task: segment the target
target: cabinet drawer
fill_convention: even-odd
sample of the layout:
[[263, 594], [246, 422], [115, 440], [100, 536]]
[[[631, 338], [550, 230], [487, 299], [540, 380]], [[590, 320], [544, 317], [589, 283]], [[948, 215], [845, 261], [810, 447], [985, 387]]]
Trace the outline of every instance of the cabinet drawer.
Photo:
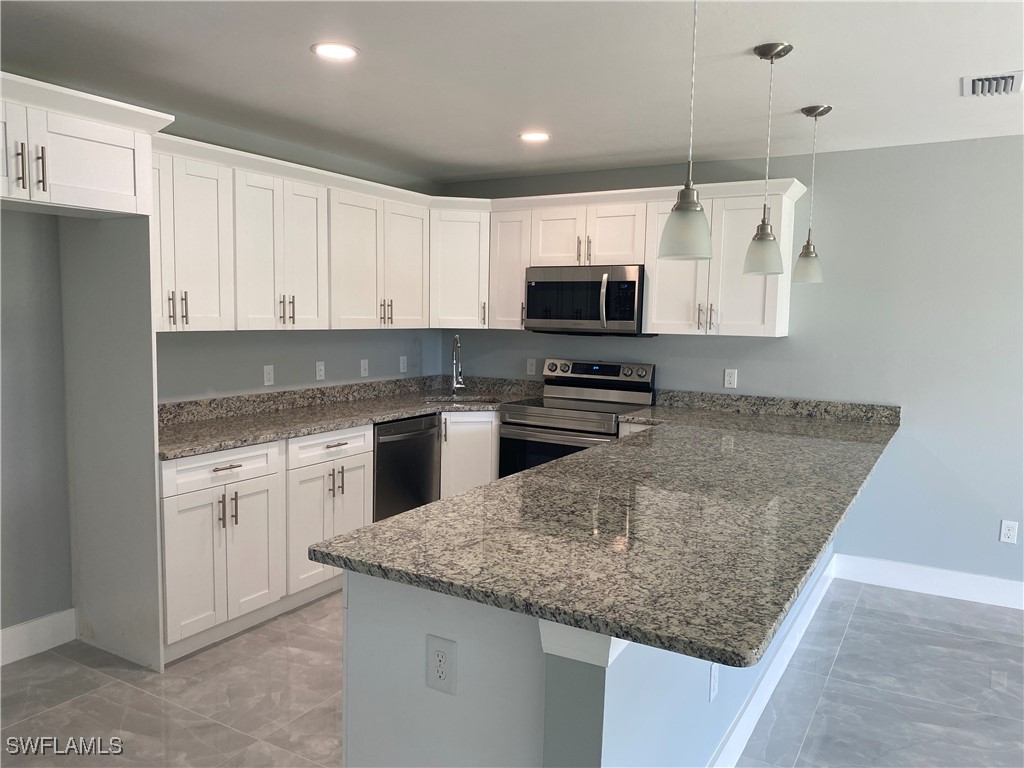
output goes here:
[[294, 469], [348, 456], [373, 451], [373, 427], [368, 426], [307, 436], [287, 440], [287, 469]]
[[280, 472], [283, 467], [284, 441], [273, 442], [162, 462], [162, 498]]

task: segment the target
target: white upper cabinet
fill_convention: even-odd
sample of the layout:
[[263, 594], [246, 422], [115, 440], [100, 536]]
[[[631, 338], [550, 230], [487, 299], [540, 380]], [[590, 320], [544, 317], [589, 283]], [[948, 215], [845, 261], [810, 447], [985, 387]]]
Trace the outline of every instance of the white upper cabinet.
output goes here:
[[5, 102], [0, 102], [0, 117], [2, 121], [4, 152], [0, 192], [4, 197], [18, 199], [29, 199], [29, 165], [27, 123], [27, 109], [22, 105]]
[[234, 215], [237, 330], [273, 329], [284, 327], [286, 303], [283, 286], [284, 216], [283, 183], [279, 178], [238, 170], [234, 171]]
[[530, 252], [532, 211], [512, 211], [491, 214], [490, 238], [490, 250], [488, 327], [496, 329], [522, 329], [525, 317], [525, 270], [530, 264]]
[[484, 212], [445, 210], [435, 210], [430, 212], [430, 326], [434, 328], [488, 328], [488, 272], [489, 214]]
[[531, 266], [574, 266], [628, 264], [643, 264], [644, 258], [646, 204], [639, 203], [571, 206], [538, 209], [533, 211], [531, 261]]
[[331, 328], [383, 328], [386, 318], [383, 290], [378, 288], [378, 276], [384, 276], [384, 202], [380, 199], [331, 188], [329, 195], [330, 223], [330, 286]]
[[153, 211], [149, 218], [150, 255], [151, 259], [151, 299], [154, 330], [167, 331], [174, 329], [172, 314], [176, 325], [177, 315], [176, 293], [172, 295], [174, 288], [173, 261], [173, 223], [172, 208], [173, 186], [173, 169], [172, 158], [166, 155], [154, 154], [152, 160]]
[[644, 263], [645, 228], [647, 204], [614, 204], [591, 206], [587, 207], [587, 219], [586, 238], [583, 251], [583, 263], [589, 265], [607, 265], [640, 264]]
[[429, 328], [429, 271], [428, 208], [385, 201], [384, 206], [384, 267], [383, 282], [378, 278], [378, 286], [383, 285], [382, 297], [386, 303], [386, 328]]
[[[645, 268], [644, 332], [660, 334], [702, 334], [706, 332], [709, 279], [711, 264], [708, 260], [658, 260], [658, 248], [663, 230], [674, 203], [662, 202], [648, 204]], [[705, 200], [703, 204], [708, 218], [713, 202]]]
[[329, 327], [330, 319], [328, 304], [329, 297], [328, 210], [326, 188], [285, 179], [283, 183], [284, 213], [283, 291], [287, 306], [286, 327], [302, 329], [324, 329]]
[[173, 160], [173, 180], [171, 197], [161, 200], [161, 216], [169, 218], [173, 223], [172, 245], [162, 248], [162, 270], [167, 277], [164, 287], [169, 305], [175, 302], [177, 309], [171, 320], [171, 330], [229, 330], [235, 327], [234, 297], [235, 293], [232, 206], [232, 169], [175, 156]]
[[446, 498], [498, 479], [498, 414], [493, 411], [442, 413], [441, 480], [441, 498]]

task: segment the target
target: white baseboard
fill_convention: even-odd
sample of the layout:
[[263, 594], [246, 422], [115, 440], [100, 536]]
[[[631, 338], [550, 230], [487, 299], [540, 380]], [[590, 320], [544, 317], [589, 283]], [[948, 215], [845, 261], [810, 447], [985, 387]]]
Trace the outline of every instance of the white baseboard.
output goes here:
[[835, 556], [833, 556], [823, 570], [782, 640], [778, 650], [734, 721], [730, 730], [709, 765], [719, 768], [734, 768], [787, 666], [834, 577]]
[[3, 629], [0, 633], [0, 663], [5, 665], [45, 651], [76, 639], [77, 635], [76, 614], [75, 609], [71, 608]]
[[833, 558], [834, 577], [875, 585], [1017, 609], [1024, 610], [1024, 583], [1018, 581], [906, 563], [837, 553]]

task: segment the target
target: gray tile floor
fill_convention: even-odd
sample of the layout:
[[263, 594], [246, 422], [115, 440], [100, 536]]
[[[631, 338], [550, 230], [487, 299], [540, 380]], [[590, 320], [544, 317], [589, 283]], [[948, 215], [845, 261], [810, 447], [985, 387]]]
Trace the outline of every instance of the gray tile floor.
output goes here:
[[833, 581], [748, 742], [738, 766], [817, 766], [891, 766], [966, 767], [1024, 766], [1024, 612], [840, 580]]
[[341, 598], [337, 593], [168, 666], [161, 676], [77, 641], [3, 667], [0, 712], [2, 744], [6, 749], [9, 737], [58, 736], [63, 745], [69, 736], [123, 738], [123, 756], [21, 756], [0, 752], [2, 766], [211, 766], [295, 768], [341, 767]]
[[[836, 580], [823, 600], [746, 747], [740, 766], [951, 766], [1024, 766], [1024, 701], [1022, 675], [1024, 628], [1022, 612]], [[299, 768], [340, 766], [341, 671], [340, 596], [335, 594], [172, 665], [160, 676], [78, 642], [2, 667], [2, 742], [13, 736], [118, 736], [125, 741], [123, 756], [27, 758], [0, 753], [3, 766], [257, 766]]]

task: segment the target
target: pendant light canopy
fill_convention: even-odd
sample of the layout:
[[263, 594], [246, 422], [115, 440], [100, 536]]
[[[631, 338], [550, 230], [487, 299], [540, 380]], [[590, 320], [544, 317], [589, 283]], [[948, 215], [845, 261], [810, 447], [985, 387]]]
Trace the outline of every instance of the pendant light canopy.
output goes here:
[[665, 224], [659, 246], [658, 257], [662, 259], [689, 260], [705, 260], [711, 258], [711, 242], [708, 222], [699, 199], [698, 191], [693, 186], [692, 178], [693, 160], [693, 135], [697, 24], [697, 0], [693, 2], [693, 25], [688, 161], [687, 179]]
[[793, 46], [787, 43], [765, 43], [755, 47], [754, 52], [760, 59], [770, 61], [769, 102], [766, 159], [765, 189], [762, 219], [748, 248], [744, 262], [743, 274], [769, 275], [782, 274], [784, 270], [780, 247], [769, 222], [770, 212], [768, 205], [768, 187], [770, 152], [774, 65], [775, 61], [786, 56], [793, 50]]
[[819, 118], [828, 114], [832, 111], [832, 107], [828, 105], [815, 105], [802, 108], [802, 113], [806, 116], [814, 119], [814, 130], [812, 146], [812, 168], [810, 198], [809, 223], [807, 240], [802, 248], [795, 265], [793, 275], [793, 283], [822, 283], [823, 279], [821, 267], [812, 239], [812, 232], [815, 178], [817, 125]]

